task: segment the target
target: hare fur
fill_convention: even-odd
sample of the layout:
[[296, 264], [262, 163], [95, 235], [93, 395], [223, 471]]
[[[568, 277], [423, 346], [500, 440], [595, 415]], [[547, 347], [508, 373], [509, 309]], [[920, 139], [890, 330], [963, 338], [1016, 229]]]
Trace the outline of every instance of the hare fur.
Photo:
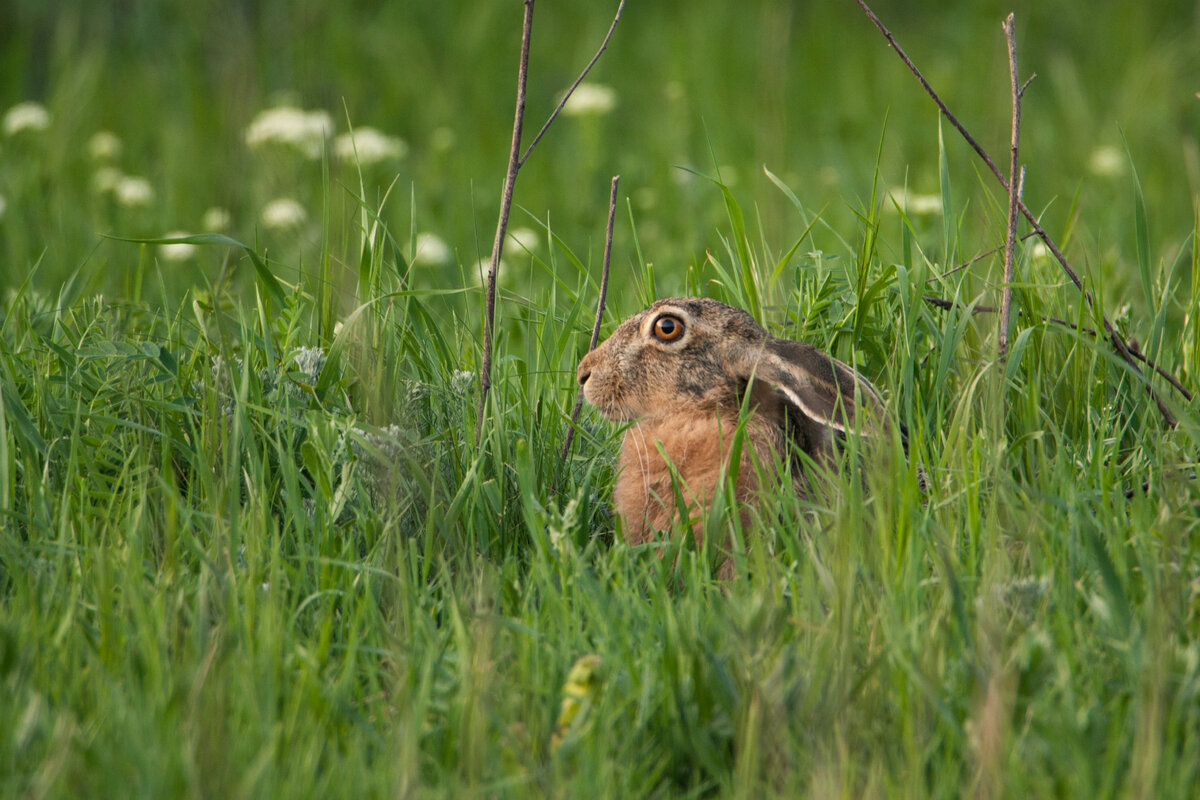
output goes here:
[[[838, 439], [848, 432], [879, 430], [886, 425], [881, 397], [870, 383], [850, 367], [811, 345], [773, 337], [744, 310], [707, 298], [663, 298], [627, 320], [578, 364], [577, 376], [585, 398], [610, 420], [632, 423], [623, 436], [613, 500], [629, 544], [647, 543], [670, 529], [677, 515], [671, 465], [680, 478], [680, 488], [690, 508], [707, 512], [727, 467], [741, 408], [749, 391], [745, 438], [734, 492], [745, 523], [759, 487], [754, 461], [765, 467], [791, 461], [793, 487], [801, 496], [808, 490], [800, 452], [820, 465], [835, 457]], [[703, 524], [696, 522], [692, 533], [699, 538]]]

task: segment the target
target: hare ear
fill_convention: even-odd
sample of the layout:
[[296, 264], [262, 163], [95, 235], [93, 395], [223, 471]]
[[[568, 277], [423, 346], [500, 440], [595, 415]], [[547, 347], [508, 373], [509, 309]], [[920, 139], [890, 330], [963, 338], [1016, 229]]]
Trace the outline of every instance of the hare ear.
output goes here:
[[868, 381], [844, 363], [808, 344], [770, 337], [764, 344], [756, 363], [751, 364], [755, 380], [769, 383], [793, 409], [814, 422], [842, 432], [869, 432], [883, 405], [881, 398]]

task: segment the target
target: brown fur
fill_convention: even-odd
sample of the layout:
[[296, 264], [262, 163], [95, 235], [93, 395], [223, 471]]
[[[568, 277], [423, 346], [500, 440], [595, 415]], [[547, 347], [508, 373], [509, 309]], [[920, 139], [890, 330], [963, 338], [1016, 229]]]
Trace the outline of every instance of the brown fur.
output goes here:
[[[582, 360], [577, 371], [586, 399], [612, 420], [634, 422], [623, 438], [613, 501], [623, 523], [626, 540], [633, 544], [647, 543], [670, 528], [678, 515], [670, 463], [678, 473], [696, 538], [702, 534], [702, 513], [708, 510], [727, 464], [745, 393], [750, 388], [749, 411], [735, 494], [745, 524], [759, 488], [754, 461], [763, 467], [792, 459], [795, 491], [804, 494], [806, 481], [795, 451], [802, 451], [817, 463], [827, 463], [835, 452], [834, 433], [874, 426], [882, 404], [873, 386], [847, 366], [807, 344], [773, 338], [744, 311], [707, 298], [673, 298], [660, 301], [621, 324], [610, 337]], [[683, 333], [671, 341], [655, 334], [655, 324], [667, 315], [683, 326]]]
[[[692, 416], [682, 420], [669, 417], [648, 418], [635, 423], [624, 434], [618, 466], [618, 476], [614, 489], [614, 505], [624, 524], [624, 535], [631, 544], [642, 544], [657, 539], [656, 534], [669, 529], [677, 514], [677, 506], [669, 463], [684, 480], [680, 489], [691, 510], [708, 509], [720, 484], [723, 470], [728, 462], [737, 422], [736, 412], [724, 415], [716, 413]], [[735, 499], [744, 512], [752, 501], [758, 485], [751, 453], [767, 465], [784, 442], [776, 429], [757, 415], [747, 423], [747, 444], [742, 451]], [[698, 520], [692, 531], [698, 542], [703, 527]]]

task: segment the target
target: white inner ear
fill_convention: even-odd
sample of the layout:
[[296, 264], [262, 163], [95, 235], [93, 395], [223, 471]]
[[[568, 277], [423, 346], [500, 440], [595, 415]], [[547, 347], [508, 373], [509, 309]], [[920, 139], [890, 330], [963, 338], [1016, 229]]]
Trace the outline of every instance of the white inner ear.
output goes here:
[[[765, 360], [770, 360], [773, 368], [778, 371], [781, 380], [771, 381], [772, 385], [800, 409], [808, 417], [835, 430], [852, 433], [865, 431], [850, 429], [842, 422], [816, 410], [795, 391], [786, 384], [785, 377], [791, 377], [801, 390], [814, 384], [812, 377], [804, 369], [790, 369], [788, 363], [777, 356], [766, 352], [765, 345], [760, 354], [759, 365]], [[869, 397], [881, 405], [882, 400], [871, 384], [855, 370], [839, 362], [830, 366], [834, 371], [836, 380], [838, 366], [847, 370], [853, 378], [856, 396], [848, 399], [843, 395], [836, 384], [829, 386], [829, 390], [842, 404], [849, 403], [853, 405], [854, 417], [858, 417], [861, 406], [856, 402], [859, 397], [865, 400]]]
[[801, 411], [812, 419], [842, 432], [847, 432], [845, 425], [824, 415], [819, 413], [801, 399], [799, 395], [783, 385], [778, 385], [776, 390], [780, 391], [802, 410]]
[[[809, 404], [803, 400], [799, 394], [791, 389], [782, 378], [786, 376], [792, 376], [801, 388], [807, 385], [812, 385], [812, 379], [779, 363], [779, 359], [773, 354], [766, 354], [765, 345], [759, 352], [759, 357], [751, 374], [751, 381], [762, 380], [770, 384], [787, 398], [807, 416], [815, 421], [842, 432], [848, 431], [844, 424], [817, 411]], [[767, 360], [771, 360], [771, 365], [779, 374], [780, 379], [772, 381], [760, 377], [758, 373], [758, 366]], [[836, 393], [836, 386], [832, 389]]]

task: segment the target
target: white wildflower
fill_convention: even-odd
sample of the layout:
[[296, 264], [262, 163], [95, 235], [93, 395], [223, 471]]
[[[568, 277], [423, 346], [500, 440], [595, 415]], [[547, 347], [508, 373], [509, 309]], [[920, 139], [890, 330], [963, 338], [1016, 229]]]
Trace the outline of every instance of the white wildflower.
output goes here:
[[571, 116], [603, 115], [610, 112], [616, 106], [617, 96], [614, 89], [605, 85], [585, 82], [580, 84], [570, 96], [562, 110], [563, 114]]
[[474, 372], [467, 370], [455, 370], [451, 376], [451, 386], [454, 391], [461, 394], [465, 392], [472, 387], [477, 376]]
[[403, 384], [407, 387], [406, 399], [410, 402], [418, 401], [430, 395], [430, 390], [428, 386], [418, 381], [407, 381]]
[[150, 204], [154, 198], [154, 190], [149, 181], [144, 178], [135, 176], [121, 176], [112, 188], [117, 201], [121, 205], [127, 207], [142, 207]]
[[[176, 243], [159, 245], [159, 253], [164, 260], [175, 262], [187, 261], [194, 256], [197, 249], [196, 245], [188, 243]], [[187, 237], [191, 233], [183, 231], [174, 231], [163, 235], [163, 239], [175, 239]]]
[[50, 120], [49, 113], [45, 107], [35, 102], [23, 102], [9, 108], [3, 118], [3, 131], [6, 136], [12, 136], [24, 131], [31, 131], [35, 132], [44, 130], [49, 126]]
[[289, 106], [281, 106], [262, 111], [252, 121], [245, 133], [245, 141], [250, 148], [258, 148], [270, 144], [293, 147], [310, 159], [320, 158], [325, 139], [331, 135], [333, 130], [332, 117], [325, 111], [307, 111]]
[[897, 206], [906, 214], [919, 216], [938, 215], [942, 214], [942, 197], [937, 194], [916, 194], [904, 189], [890, 191], [889, 195], [891, 202], [885, 208], [893, 208]]
[[941, 215], [943, 208], [942, 198], [938, 195], [934, 194], [912, 195], [908, 201], [908, 206], [910, 213], [921, 215]]
[[532, 251], [536, 250], [541, 241], [541, 238], [538, 232], [529, 228], [522, 227], [509, 230], [506, 243], [509, 248]]
[[341, 134], [334, 140], [333, 149], [338, 158], [347, 161], [354, 161], [363, 166], [373, 165], [381, 162], [403, 158], [407, 153], [407, 144], [400, 138], [389, 136], [374, 128], [368, 127], [355, 128], [352, 133]]
[[89, 139], [87, 147], [89, 155], [93, 160], [101, 162], [112, 161], [120, 156], [122, 149], [122, 142], [112, 131], [102, 130], [96, 133]]
[[1030, 249], [1031, 258], [1035, 261], [1043, 261], [1048, 260], [1051, 256], [1049, 249], [1043, 241], [1039, 240], [1034, 242]]
[[231, 217], [230, 213], [227, 209], [220, 207], [211, 207], [205, 211], [202, 217], [202, 226], [206, 231], [213, 232], [223, 231], [228, 228], [231, 222]]
[[416, 240], [415, 255], [412, 263], [426, 265], [434, 265], [448, 263], [451, 259], [452, 253], [448, 244], [436, 234], [428, 232], [418, 233]]
[[117, 186], [121, 181], [123, 177], [121, 171], [113, 167], [102, 167], [95, 172], [92, 177], [92, 190], [98, 194], [103, 194], [115, 191]]
[[1088, 167], [1090, 172], [1098, 177], [1107, 178], [1120, 176], [1125, 171], [1126, 157], [1122, 150], [1114, 146], [1108, 145], [1099, 147], [1092, 152], [1089, 158]]
[[264, 226], [271, 229], [284, 230], [301, 226], [307, 220], [307, 213], [302, 205], [294, 199], [288, 198], [276, 198], [265, 205], [259, 215]]
[[292, 356], [292, 361], [296, 364], [296, 368], [315, 383], [326, 361], [326, 355], [321, 348], [301, 347]]
[[378, 458], [382, 463], [395, 464], [398, 460], [403, 450], [404, 443], [412, 439], [411, 434], [400, 426], [393, 423], [381, 429], [379, 433], [370, 432], [358, 426], [353, 430], [362, 438], [366, 446], [356, 438], [350, 437], [351, 450], [356, 458]]

